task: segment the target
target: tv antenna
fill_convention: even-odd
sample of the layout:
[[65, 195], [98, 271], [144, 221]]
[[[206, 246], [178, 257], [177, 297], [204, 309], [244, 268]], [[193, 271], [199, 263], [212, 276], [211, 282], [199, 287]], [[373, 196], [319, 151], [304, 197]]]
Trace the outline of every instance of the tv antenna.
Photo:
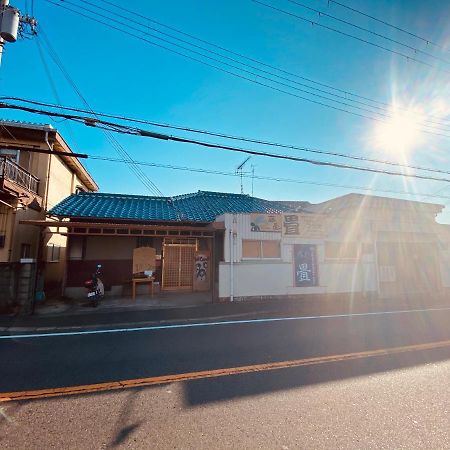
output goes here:
[[251, 156], [249, 156], [236, 168], [235, 173], [236, 175], [240, 176], [240, 193], [243, 194], [244, 194], [243, 184], [243, 180], [244, 172], [243, 170], [246, 163], [250, 160]]

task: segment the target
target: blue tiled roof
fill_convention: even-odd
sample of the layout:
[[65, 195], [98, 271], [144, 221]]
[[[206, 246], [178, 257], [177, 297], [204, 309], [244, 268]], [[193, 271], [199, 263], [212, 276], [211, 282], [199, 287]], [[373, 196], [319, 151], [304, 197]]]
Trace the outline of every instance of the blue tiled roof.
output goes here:
[[277, 213], [289, 210], [288, 206], [279, 202], [265, 200], [247, 195], [204, 191], [200, 192], [173, 197], [158, 197], [118, 194], [96, 193], [82, 193], [71, 195], [50, 210], [49, 215], [71, 218], [131, 220], [144, 221], [174, 221], [197, 222], [212, 222], [218, 216], [224, 213]]

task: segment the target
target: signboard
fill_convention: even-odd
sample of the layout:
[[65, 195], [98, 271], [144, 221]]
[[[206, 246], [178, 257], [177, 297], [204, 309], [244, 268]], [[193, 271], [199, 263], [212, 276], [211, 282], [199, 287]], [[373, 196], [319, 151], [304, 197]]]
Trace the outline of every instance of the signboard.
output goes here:
[[288, 236], [305, 238], [318, 239], [323, 238], [327, 236], [327, 219], [326, 215], [298, 213], [288, 213], [283, 215], [283, 236]]
[[156, 252], [154, 248], [150, 247], [141, 247], [133, 249], [133, 274], [143, 273], [145, 271], [155, 271], [155, 260]]
[[282, 220], [282, 216], [279, 214], [251, 214], [250, 217], [251, 232], [281, 232]]
[[294, 246], [294, 279], [296, 287], [310, 287], [319, 285], [318, 274], [317, 254], [316, 245], [308, 244], [298, 244]]
[[194, 255], [194, 263], [193, 286], [193, 291], [205, 291], [209, 290], [210, 286], [210, 253], [207, 249], [203, 251], [196, 251]]

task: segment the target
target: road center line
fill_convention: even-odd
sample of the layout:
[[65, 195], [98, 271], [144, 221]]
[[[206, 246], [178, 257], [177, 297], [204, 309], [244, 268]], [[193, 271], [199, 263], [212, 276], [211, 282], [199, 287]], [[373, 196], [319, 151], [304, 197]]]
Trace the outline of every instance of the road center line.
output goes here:
[[228, 368], [159, 376], [86, 385], [37, 390], [0, 393], [0, 402], [5, 402], [34, 399], [38, 399], [69, 395], [84, 394], [128, 388], [133, 388], [187, 381], [259, 372], [314, 365], [389, 355], [417, 351], [431, 350], [450, 346], [450, 340], [445, 340], [428, 343], [380, 349], [368, 351], [335, 355], [314, 357], [301, 359]]
[[122, 333], [159, 330], [204, 327], [232, 325], [267, 323], [283, 321], [293, 321], [342, 318], [387, 315], [442, 311], [449, 311], [450, 307], [443, 307], [441, 308], [415, 309], [372, 312], [343, 314], [308, 316], [279, 317], [256, 319], [204, 322], [186, 323], [180, 324], [122, 328], [118, 328], [95, 330], [73, 331], [46, 333], [41, 333], [1, 335], [0, 339], [29, 339], [34, 338], [57, 337], [86, 335], [99, 334]]

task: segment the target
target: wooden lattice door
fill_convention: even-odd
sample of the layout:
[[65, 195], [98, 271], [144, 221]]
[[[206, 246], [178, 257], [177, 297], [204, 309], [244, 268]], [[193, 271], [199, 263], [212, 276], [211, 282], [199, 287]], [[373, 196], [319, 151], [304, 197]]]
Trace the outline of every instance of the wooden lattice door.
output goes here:
[[197, 248], [197, 244], [196, 240], [182, 239], [168, 239], [164, 242], [162, 286], [164, 290], [192, 290], [193, 286], [194, 254]]

